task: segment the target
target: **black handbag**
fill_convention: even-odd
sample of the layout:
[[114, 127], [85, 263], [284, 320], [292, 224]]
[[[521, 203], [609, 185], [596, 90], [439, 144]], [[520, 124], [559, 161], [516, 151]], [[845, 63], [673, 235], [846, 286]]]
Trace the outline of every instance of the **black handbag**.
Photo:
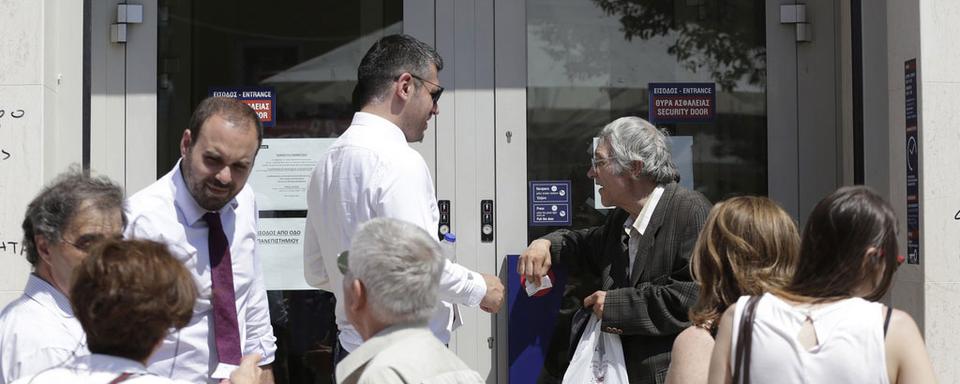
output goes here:
[[741, 320], [739, 326], [739, 335], [735, 353], [734, 368], [732, 379], [732, 383], [737, 384], [749, 384], [750, 380], [749, 367], [751, 351], [753, 322], [755, 317], [756, 309], [758, 303], [762, 295], [749, 297], [741, 316]]

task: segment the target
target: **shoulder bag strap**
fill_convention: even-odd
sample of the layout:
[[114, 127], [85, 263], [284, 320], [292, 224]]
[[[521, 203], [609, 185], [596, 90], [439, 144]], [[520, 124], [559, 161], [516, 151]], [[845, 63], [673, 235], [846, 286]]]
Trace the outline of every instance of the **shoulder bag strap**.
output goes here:
[[116, 384], [125, 381], [130, 378], [133, 374], [128, 372], [124, 372], [108, 383], [109, 384]]
[[741, 320], [739, 326], [738, 338], [736, 346], [733, 378], [732, 382], [735, 384], [750, 384], [749, 366], [751, 351], [753, 322], [755, 317], [755, 310], [759, 301], [762, 296], [758, 295], [749, 298], [741, 315]]
[[891, 318], [893, 308], [889, 306], [887, 306], [887, 311], [884, 322], [883, 329], [884, 335], [884, 339], [887, 334]]
[[128, 380], [129, 379], [141, 376], [143, 376], [143, 373], [138, 373], [124, 372], [119, 375], [108, 383], [109, 384], [117, 384]]

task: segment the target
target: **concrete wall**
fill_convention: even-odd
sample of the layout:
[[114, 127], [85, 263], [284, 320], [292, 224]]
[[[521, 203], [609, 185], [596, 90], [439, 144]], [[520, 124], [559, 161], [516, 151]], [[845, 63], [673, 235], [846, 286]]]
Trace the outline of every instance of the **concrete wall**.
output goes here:
[[[918, 1], [886, 1], [887, 14], [886, 19], [886, 77], [888, 102], [886, 132], [889, 141], [887, 147], [888, 155], [885, 160], [865, 163], [874, 165], [867, 175], [875, 175], [873, 179], [880, 188], [885, 188], [887, 195], [899, 218], [899, 241], [901, 245], [900, 253], [906, 255], [906, 199], [905, 104], [904, 62], [915, 57], [920, 62], [921, 81], [924, 67], [920, 55], [919, 43], [920, 38]], [[923, 330], [925, 324], [923, 270], [920, 266], [905, 264], [898, 271], [891, 296], [893, 305], [910, 313]], [[886, 182], [882, 181], [884, 173], [888, 176]], [[926, 260], [921, 260], [921, 266], [925, 265]], [[925, 128], [921, 120], [921, 131]], [[877, 135], [883, 135], [883, 131], [878, 131]], [[930, 251], [924, 250], [924, 255]]]
[[[891, 296], [894, 306], [909, 311], [921, 328], [939, 381], [947, 383], [960, 382], [960, 335], [954, 330], [956, 318], [960, 317], [960, 302], [956, 298], [960, 293], [960, 235], [960, 220], [955, 220], [960, 204], [956, 191], [960, 190], [960, 180], [956, 171], [960, 158], [960, 118], [954, 100], [960, 99], [960, 72], [955, 70], [960, 58], [960, 48], [953, 39], [960, 33], [960, 4], [950, 0], [885, 1], [888, 118], [887, 131], [888, 144], [886, 161], [879, 162], [868, 160], [868, 184], [871, 180], [881, 188], [885, 187], [900, 220], [901, 252], [906, 253], [906, 179], [904, 62], [916, 57], [918, 64], [918, 102], [920, 135], [921, 261], [919, 265], [904, 264], [898, 272]], [[882, 156], [875, 156], [874, 160], [882, 160]]]
[[[960, 206], [960, 179], [956, 170], [960, 161], [960, 114], [957, 110], [956, 100], [960, 100], [960, 72], [956, 69], [960, 61], [960, 48], [955, 39], [960, 33], [960, 4], [952, 0], [927, 0], [919, 2], [919, 82], [921, 193], [922, 199], [921, 218], [924, 285], [925, 313], [924, 332], [933, 363], [941, 382], [960, 382], [960, 333], [955, 331], [956, 320], [960, 315], [960, 256], [958, 252], [960, 248], [960, 221], [954, 219]], [[892, 110], [903, 104], [891, 102]], [[903, 61], [891, 60], [894, 65]]]
[[20, 227], [26, 205], [44, 183], [71, 164], [81, 162], [83, 1], [31, 0], [0, 0], [0, 70], [0, 174], [0, 243], [0, 307], [21, 294], [30, 269], [21, 252], [22, 233]]

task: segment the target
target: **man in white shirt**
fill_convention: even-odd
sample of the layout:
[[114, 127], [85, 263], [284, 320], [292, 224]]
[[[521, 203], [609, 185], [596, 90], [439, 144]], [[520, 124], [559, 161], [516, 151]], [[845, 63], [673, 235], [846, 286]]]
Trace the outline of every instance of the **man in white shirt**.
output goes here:
[[192, 318], [186, 327], [170, 334], [150, 360], [149, 370], [154, 374], [195, 383], [216, 382], [225, 377], [240, 363], [241, 356], [256, 353], [262, 356], [263, 382], [273, 383], [271, 366], [276, 348], [259, 258], [256, 253], [257, 215], [253, 190], [246, 184], [262, 139], [262, 127], [254, 111], [239, 101], [227, 98], [208, 98], [202, 102], [192, 116], [189, 129], [184, 132], [180, 143], [181, 159], [168, 174], [130, 198], [127, 205], [130, 222], [124, 234], [129, 238], [151, 239], [167, 244], [172, 254], [182, 262], [193, 275], [200, 292]]
[[[380, 217], [396, 218], [413, 223], [429, 233], [437, 232], [439, 216], [432, 177], [424, 160], [408, 143], [422, 141], [429, 119], [439, 112], [436, 103], [443, 90], [436, 75], [443, 65], [442, 59], [432, 47], [407, 35], [391, 35], [383, 38], [372, 46], [360, 63], [354, 101], [360, 108], [351, 125], [330, 148], [314, 170], [307, 195], [308, 213], [305, 231], [304, 256], [305, 278], [309, 284], [334, 293], [337, 298], [336, 317], [340, 334], [335, 359], [342, 358], [341, 353], [355, 350], [363, 341], [358, 332], [346, 320], [343, 304], [342, 277], [336, 267], [336, 254], [349, 248], [357, 228], [366, 221]], [[439, 294], [442, 304], [431, 319], [430, 328], [443, 343], [448, 343], [457, 318], [452, 303], [477, 306], [492, 314], [499, 309], [503, 298], [503, 286], [496, 276], [477, 273], [448, 260], [444, 265]]]
[[60, 176], [40, 193], [29, 205], [22, 225], [24, 233], [23, 248], [34, 272], [29, 276], [22, 296], [8, 305], [0, 315], [0, 383], [9, 383], [20, 377], [27, 376], [64, 363], [73, 357], [89, 355], [85, 335], [70, 306], [69, 297], [73, 271], [87, 255], [92, 246], [103, 239], [120, 237], [124, 225], [122, 189], [105, 177], [90, 178], [78, 170], [72, 170]]

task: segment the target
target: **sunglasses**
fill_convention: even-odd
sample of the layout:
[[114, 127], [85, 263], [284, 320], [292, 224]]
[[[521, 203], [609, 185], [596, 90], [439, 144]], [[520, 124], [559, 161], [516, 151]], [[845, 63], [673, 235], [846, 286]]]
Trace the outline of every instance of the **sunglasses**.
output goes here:
[[438, 84], [434, 83], [414, 74], [411, 73], [411, 76], [425, 83], [432, 85], [437, 88], [435, 90], [429, 93], [432, 99], [434, 105], [436, 105], [441, 95], [444, 90], [444, 88]]

